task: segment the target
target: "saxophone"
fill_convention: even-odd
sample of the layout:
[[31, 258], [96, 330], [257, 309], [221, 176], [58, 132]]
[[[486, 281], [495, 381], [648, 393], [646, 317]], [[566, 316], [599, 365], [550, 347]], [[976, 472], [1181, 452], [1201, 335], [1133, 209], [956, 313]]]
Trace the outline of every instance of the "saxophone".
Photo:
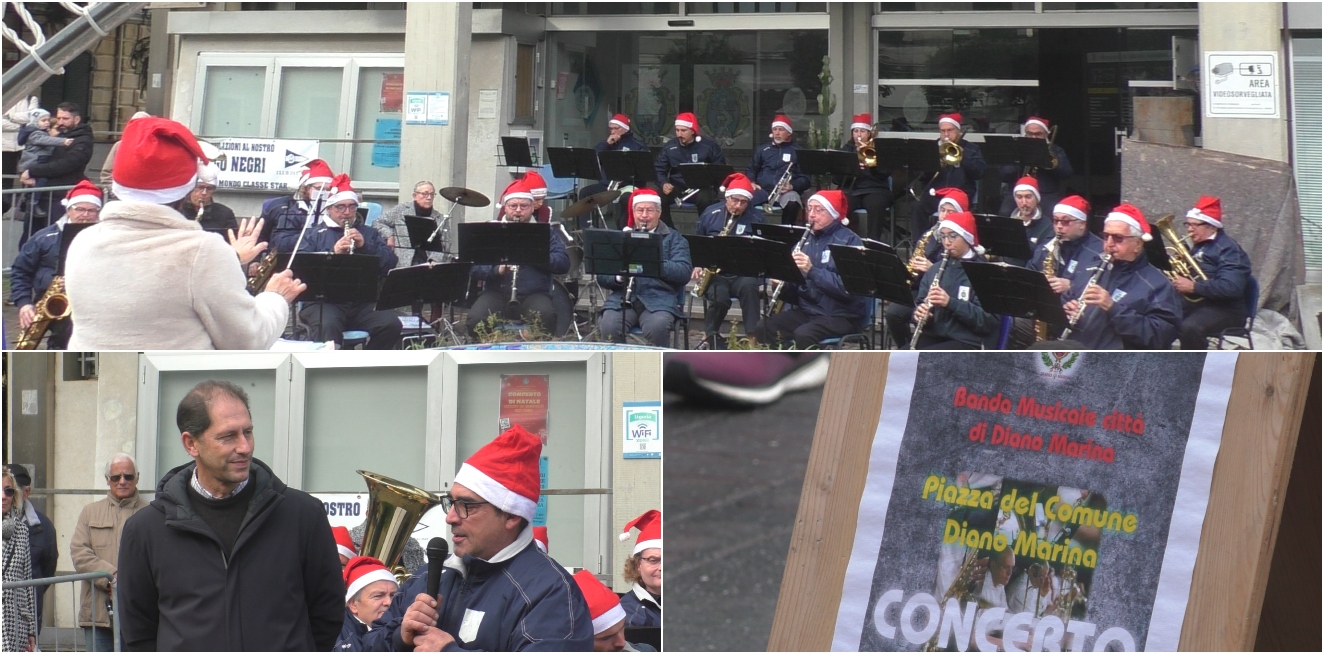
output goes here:
[[68, 298], [65, 292], [63, 276], [55, 276], [47, 290], [34, 307], [36, 315], [32, 324], [26, 329], [22, 331], [14, 347], [17, 350], [35, 350], [52, 322], [69, 318], [72, 312]]
[[[974, 573], [979, 553], [976, 549], [965, 553], [963, 562], [954, 580], [938, 601], [939, 607], [944, 607], [949, 599], [956, 598], [962, 605], [976, 598], [975, 587], [983, 579], [976, 579]], [[939, 634], [935, 634], [921, 649], [921, 651], [930, 652], [937, 651]]]
[[[919, 321], [916, 325], [911, 340], [909, 349], [915, 350], [919, 339], [923, 330], [924, 326], [933, 313], [933, 308], [932, 304], [927, 298], [922, 306], [927, 310], [923, 320]], [[949, 252], [945, 251], [933, 280], [929, 288], [930, 293], [939, 287], [946, 268], [950, 259]]]
[[277, 264], [277, 258], [278, 254], [275, 248], [269, 244], [270, 250], [262, 257], [254, 274], [247, 278], [247, 290], [250, 294], [255, 296], [263, 291], [270, 278], [275, 271]]
[[[929, 242], [937, 229], [936, 225], [923, 234], [915, 246], [914, 253], [922, 256], [927, 247]], [[905, 265], [907, 270], [912, 277], [918, 277], [921, 275], [908, 260]]]
[[[704, 269], [699, 281], [695, 288], [691, 291], [691, 295], [696, 298], [702, 298], [705, 294], [708, 287], [711, 282], [712, 278], [720, 272], [720, 268], [713, 267]], [[728, 212], [728, 218], [723, 229], [719, 232], [718, 236], [727, 236], [735, 223], [736, 216]]]
[[[1044, 245], [1046, 254], [1043, 264], [1043, 272], [1046, 278], [1051, 278], [1055, 276], [1056, 268], [1056, 258], [1057, 252], [1060, 247], [1059, 239], [1056, 236]], [[1048, 340], [1049, 324], [1045, 321], [1035, 321], [1036, 339], [1037, 342]]]

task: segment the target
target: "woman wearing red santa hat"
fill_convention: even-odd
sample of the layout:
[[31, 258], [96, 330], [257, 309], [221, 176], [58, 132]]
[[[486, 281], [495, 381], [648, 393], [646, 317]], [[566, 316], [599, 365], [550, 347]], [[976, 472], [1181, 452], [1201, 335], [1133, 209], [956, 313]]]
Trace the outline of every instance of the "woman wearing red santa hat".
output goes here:
[[620, 536], [621, 541], [628, 540], [630, 529], [638, 529], [639, 533], [630, 557], [626, 560], [623, 573], [626, 580], [633, 584], [632, 590], [621, 597], [621, 606], [624, 611], [627, 627], [661, 627], [662, 575], [662, 521], [660, 511], [650, 509], [626, 524]]

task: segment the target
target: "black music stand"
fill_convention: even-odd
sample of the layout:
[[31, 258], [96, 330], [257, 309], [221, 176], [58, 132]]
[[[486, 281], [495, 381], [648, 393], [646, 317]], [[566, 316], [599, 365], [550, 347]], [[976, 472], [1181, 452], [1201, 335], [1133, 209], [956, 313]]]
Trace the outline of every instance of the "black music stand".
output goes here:
[[894, 254], [880, 250], [834, 244], [829, 247], [846, 290], [853, 294], [876, 297], [908, 307], [914, 307], [914, 296], [909, 281], [910, 277], [903, 261]]
[[[467, 262], [439, 263], [428, 263], [396, 269], [389, 271], [378, 295], [376, 310], [388, 310], [403, 306], [411, 306], [415, 316], [423, 325], [422, 302], [429, 302], [452, 305], [463, 300], [467, 294], [472, 264]], [[453, 327], [452, 321], [443, 318], [438, 321], [444, 323], [444, 329], [457, 345], [461, 342]]]
[[803, 149], [796, 152], [798, 166], [803, 174], [810, 176], [829, 175], [833, 178], [864, 175], [864, 171], [859, 167], [858, 156], [852, 152], [833, 150], [815, 150]]
[[502, 136], [501, 143], [506, 166], [511, 167], [531, 168], [535, 167], [528, 138], [518, 137]]
[[82, 231], [96, 224], [97, 223], [77, 223], [67, 222], [61, 230], [61, 240], [56, 272], [55, 276], [63, 276], [69, 248], [74, 238]]
[[981, 150], [983, 158], [991, 166], [1011, 165], [1046, 169], [1051, 166], [1051, 154], [1046, 140], [1010, 135], [985, 135]]
[[874, 138], [875, 152], [879, 159], [879, 165], [888, 164], [889, 168], [907, 168], [913, 171], [932, 171], [940, 168], [940, 160], [937, 142], [930, 139]]
[[865, 238], [866, 239], [861, 239], [863, 246], [867, 249], [885, 252], [897, 256], [895, 249], [892, 245], [883, 242]]
[[597, 154], [601, 169], [608, 179], [624, 185], [644, 186], [655, 177], [655, 171], [653, 165], [654, 157], [650, 152], [642, 151], [604, 151]]
[[804, 277], [792, 259], [793, 244], [764, 238], [744, 236], [704, 236], [684, 235], [691, 248], [691, 260], [696, 267], [709, 268], [719, 268], [723, 274], [747, 277], [766, 277], [800, 284], [804, 282]]
[[584, 179], [599, 180], [602, 176], [596, 150], [589, 148], [557, 147], [547, 147], [547, 154], [553, 173], [557, 178], [566, 179]]
[[1019, 219], [987, 214], [974, 214], [979, 243], [986, 249], [987, 253], [1009, 259], [1014, 259], [1028, 262], [1033, 256], [1033, 251], [1029, 245], [1027, 233], [1024, 223]]
[[410, 243], [415, 252], [412, 264], [423, 263], [426, 259], [425, 252], [434, 252], [441, 253], [449, 260], [452, 254], [446, 250], [449, 243], [446, 227], [446, 217], [440, 220], [414, 215], [404, 216]]
[[768, 223], [751, 223], [752, 235], [762, 238], [787, 243], [793, 245], [799, 243], [805, 235], [809, 228], [801, 226], [780, 225]]
[[719, 187], [728, 176], [735, 172], [734, 167], [724, 164], [700, 163], [687, 163], [676, 166], [679, 172], [687, 190], [699, 190]]
[[1165, 273], [1169, 273], [1173, 271], [1173, 267], [1164, 242], [1162, 237], [1156, 228], [1151, 228], [1151, 233], [1153, 237], [1152, 241], [1143, 242], [1143, 248], [1147, 259], [1152, 265]]
[[[627, 232], [603, 229], [589, 229], [582, 232], [584, 247], [584, 265], [586, 273], [594, 275], [661, 278], [662, 272], [664, 235], [635, 231]], [[622, 341], [626, 336], [624, 312], [631, 299], [627, 291], [622, 302]]]
[[484, 222], [480, 223], [463, 223], [458, 226], [460, 240], [459, 259], [479, 265], [522, 265], [547, 266], [550, 258], [551, 225], [547, 223]]
[[982, 308], [991, 313], [1045, 321], [1052, 324], [1064, 325], [1069, 322], [1058, 295], [1054, 293], [1044, 273], [1000, 262], [995, 263], [964, 261], [961, 264], [970, 282], [972, 291], [978, 298]]

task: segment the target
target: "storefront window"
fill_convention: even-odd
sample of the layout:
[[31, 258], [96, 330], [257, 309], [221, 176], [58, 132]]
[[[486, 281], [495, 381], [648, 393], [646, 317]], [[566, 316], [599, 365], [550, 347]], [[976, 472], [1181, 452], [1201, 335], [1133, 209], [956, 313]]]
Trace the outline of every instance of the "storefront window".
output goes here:
[[885, 2], [880, 4], [880, 12], [942, 12], [971, 11], [1033, 11], [1035, 3], [1031, 2], [914, 2], [910, 3], [902, 2]]
[[822, 13], [827, 11], [827, 3], [823, 2], [686, 2], [685, 7], [686, 14], [745, 14], [794, 13]]
[[1195, 10], [1199, 7], [1197, 2], [1172, 2], [1168, 3], [1158, 2], [1147, 3], [1143, 2], [1132, 3], [1122, 2], [1082, 2], [1078, 3], [1062, 2], [1047, 2], [1043, 4], [1043, 11], [1124, 11], [1147, 10]]
[[[282, 67], [275, 137], [279, 138], [324, 140], [337, 138], [338, 129], [337, 116], [328, 114], [328, 107], [340, 107], [343, 70], [339, 68], [316, 68]], [[318, 155], [329, 161], [337, 160], [341, 143], [322, 143]]]
[[879, 33], [879, 77], [883, 79], [922, 79], [945, 78], [987, 79], [1036, 79], [1038, 75], [1038, 41], [1032, 29], [956, 29], [940, 30], [884, 31]]
[[641, 2], [637, 3], [623, 2], [569, 2], [557, 3], [550, 3], [551, 15], [558, 16], [589, 16], [612, 15], [673, 15], [679, 13], [679, 3], [673, 2]]
[[212, 136], [218, 135], [244, 137], [260, 135], [263, 106], [263, 93], [267, 71], [264, 67], [216, 66], [208, 68], [203, 103], [202, 134]]

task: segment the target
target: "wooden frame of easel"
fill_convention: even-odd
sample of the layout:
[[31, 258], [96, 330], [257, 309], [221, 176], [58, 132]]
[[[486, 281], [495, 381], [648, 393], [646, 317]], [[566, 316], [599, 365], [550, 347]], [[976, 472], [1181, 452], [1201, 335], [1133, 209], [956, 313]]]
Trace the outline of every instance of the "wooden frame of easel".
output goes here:
[[[1219, 454], [1214, 468], [1209, 507], [1218, 507], [1218, 516], [1204, 522], [1180, 644], [1181, 651], [1251, 650], [1254, 645], [1292, 459], [1307, 402], [1316, 353], [1242, 353], [1237, 362]], [[863, 353], [833, 358], [823, 397], [768, 646], [768, 651], [825, 651], [830, 649], [868, 468], [872, 441], [877, 428], [888, 369], [888, 353]]]

